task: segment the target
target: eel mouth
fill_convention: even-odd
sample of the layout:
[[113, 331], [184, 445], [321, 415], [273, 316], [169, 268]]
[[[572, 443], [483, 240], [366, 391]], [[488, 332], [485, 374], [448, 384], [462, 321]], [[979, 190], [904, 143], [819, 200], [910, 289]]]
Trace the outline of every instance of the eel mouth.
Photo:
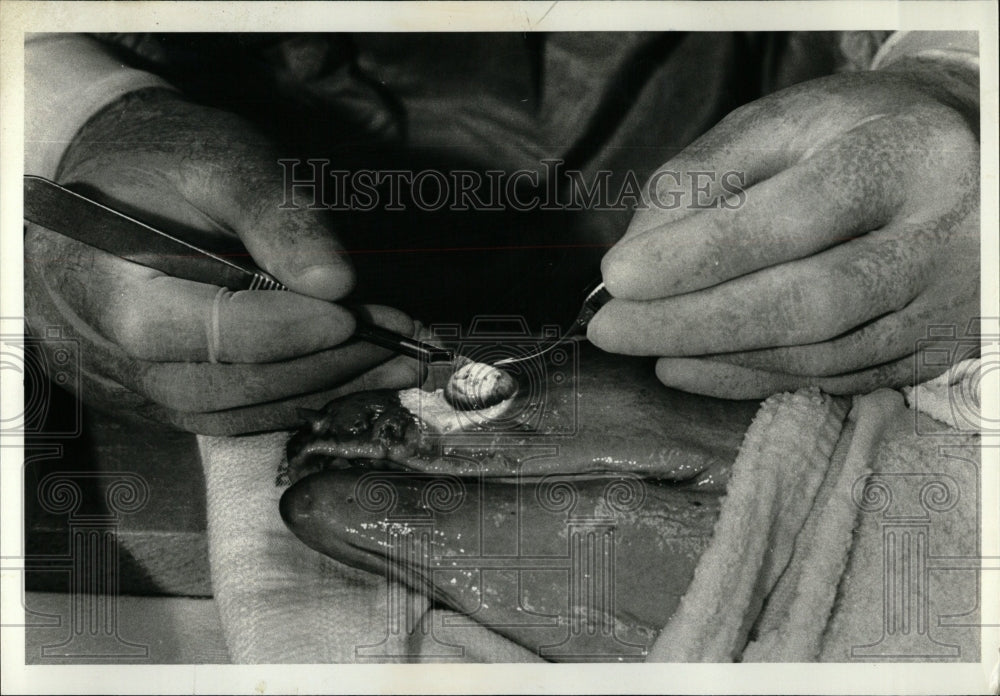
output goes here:
[[[312, 548], [351, 566], [374, 573], [386, 573], [387, 563], [370, 545], [351, 543], [357, 536], [357, 530], [351, 523], [352, 513], [347, 509], [354, 502], [352, 497], [337, 489], [331, 490], [329, 485], [313, 485], [311, 478], [323, 475], [315, 472], [304, 478], [283, 493], [279, 503], [279, 512], [287, 527], [293, 531], [299, 539]], [[342, 533], [329, 533], [339, 526], [343, 527]]]

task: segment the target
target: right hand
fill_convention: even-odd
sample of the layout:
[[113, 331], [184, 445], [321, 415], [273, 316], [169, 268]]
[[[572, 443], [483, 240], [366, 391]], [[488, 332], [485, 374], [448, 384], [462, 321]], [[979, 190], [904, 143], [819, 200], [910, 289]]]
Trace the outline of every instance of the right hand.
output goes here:
[[[948, 348], [946, 341], [927, 341], [931, 327], [968, 327], [980, 310], [980, 146], [978, 134], [978, 75], [920, 60], [896, 62], [890, 69], [832, 76], [804, 82], [741, 107], [660, 169], [648, 194], [652, 203], [637, 212], [624, 238], [603, 258], [603, 279], [615, 299], [603, 306], [588, 327], [588, 337], [601, 349], [616, 353], [658, 356], [657, 376], [669, 387], [722, 398], [755, 399], [812, 385], [832, 394], [854, 394], [912, 384], [917, 363], [926, 379], [946, 370], [948, 361], [928, 359]], [[724, 186], [724, 173], [739, 173], [745, 192]], [[714, 173], [720, 179], [700, 192], [695, 174]]]
[[[48, 327], [61, 327], [63, 337], [78, 341], [81, 398], [94, 405], [133, 412], [195, 432], [227, 434], [291, 427], [297, 423], [296, 406], [318, 407], [338, 394], [364, 389], [416, 386], [418, 363], [363, 342], [348, 342], [354, 331], [354, 316], [334, 303], [353, 289], [354, 273], [322, 211], [279, 208], [284, 196], [282, 175], [272, 148], [250, 125], [231, 114], [186, 102], [169, 90], [153, 89], [131, 93], [103, 110], [83, 127], [61, 160], [58, 181], [168, 231], [182, 229], [203, 241], [237, 235], [257, 264], [296, 292], [229, 291], [216, 286], [171, 277], [29, 224], [25, 236], [25, 302], [27, 323], [34, 334], [44, 337]], [[417, 330], [412, 320], [395, 309], [370, 307], [372, 318], [380, 325], [410, 336]]]

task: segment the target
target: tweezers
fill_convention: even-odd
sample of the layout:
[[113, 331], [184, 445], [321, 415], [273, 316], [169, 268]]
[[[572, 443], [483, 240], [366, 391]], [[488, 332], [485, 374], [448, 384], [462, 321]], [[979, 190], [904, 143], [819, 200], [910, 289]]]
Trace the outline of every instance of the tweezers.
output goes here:
[[[25, 175], [24, 180], [24, 218], [43, 227], [109, 253], [180, 278], [223, 286], [232, 290], [265, 290], [288, 291], [287, 286], [246, 260], [251, 258], [246, 250], [234, 250], [224, 255], [204, 249], [39, 176]], [[348, 307], [356, 317], [355, 335], [362, 340], [429, 363], [452, 363], [456, 353], [377, 326], [367, 319], [361, 309]]]

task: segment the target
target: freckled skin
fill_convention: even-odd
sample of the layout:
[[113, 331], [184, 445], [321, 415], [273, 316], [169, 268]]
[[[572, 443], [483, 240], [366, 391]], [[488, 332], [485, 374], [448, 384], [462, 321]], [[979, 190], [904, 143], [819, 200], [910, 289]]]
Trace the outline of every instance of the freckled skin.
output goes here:
[[[669, 211], [652, 207], [636, 212], [623, 239], [602, 260], [603, 281], [615, 299], [605, 305], [588, 326], [588, 338], [602, 349], [623, 354], [661, 356], [656, 372], [666, 384], [698, 393], [734, 398], [762, 397], [781, 391], [815, 385], [831, 393], [863, 393], [879, 387], [898, 387], [912, 380], [918, 342], [933, 324], [965, 327], [979, 312], [979, 132], [978, 77], [973, 70], [948, 69], [933, 61], [903, 60], [884, 70], [838, 75], [805, 82], [739, 108], [658, 170], [678, 172], [681, 180], [658, 178], [657, 191], [679, 194], [682, 203]], [[738, 171], [745, 175], [744, 197], [740, 206], [696, 209], [691, 206], [691, 173]]]
[[[223, 291], [209, 283], [199, 283], [139, 265], [149, 257], [137, 252], [130, 262], [29, 224], [25, 232], [25, 322], [33, 333], [45, 336], [45, 327], [62, 326], [65, 338], [81, 342], [79, 378], [68, 381], [88, 403], [200, 433], [219, 435], [289, 429], [297, 425], [296, 407], [318, 407], [335, 396], [365, 388], [401, 388], [416, 382], [417, 361], [396, 362], [391, 351], [348, 339], [354, 334], [354, 315], [335, 302], [350, 291], [355, 277], [339, 243], [335, 216], [308, 207], [282, 208], [285, 193], [275, 147], [249, 123], [229, 113], [183, 100], [174, 90], [155, 88], [129, 92], [94, 114], [69, 143], [55, 178], [60, 183], [166, 231], [225, 254], [249, 250], [255, 262], [296, 292]], [[391, 308], [368, 306], [371, 321], [408, 336], [416, 330], [411, 319]], [[52, 352], [59, 347], [44, 340], [42, 350]], [[187, 266], [195, 260], [177, 258], [176, 266]]]

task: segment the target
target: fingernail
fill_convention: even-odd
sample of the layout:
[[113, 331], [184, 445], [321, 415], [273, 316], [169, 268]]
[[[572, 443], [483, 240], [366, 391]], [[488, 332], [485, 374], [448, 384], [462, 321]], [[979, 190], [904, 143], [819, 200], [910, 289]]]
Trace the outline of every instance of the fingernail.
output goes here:
[[616, 297], [627, 297], [630, 290], [629, 279], [633, 263], [629, 257], [629, 253], [621, 246], [617, 246], [609, 251], [604, 257], [601, 264], [602, 279], [609, 292]]
[[331, 300], [337, 300], [350, 293], [354, 285], [354, 279], [352, 270], [344, 265], [317, 264], [307, 267], [297, 274], [296, 290], [321, 298]]
[[597, 347], [603, 350], [609, 350], [611, 347], [606, 340], [609, 333], [604, 326], [606, 313], [600, 310], [591, 320], [587, 327], [587, 337], [590, 342]]
[[409, 336], [414, 335], [414, 329], [413, 320], [404, 313], [392, 308], [378, 305], [367, 305], [372, 320], [378, 325], [384, 328]]

